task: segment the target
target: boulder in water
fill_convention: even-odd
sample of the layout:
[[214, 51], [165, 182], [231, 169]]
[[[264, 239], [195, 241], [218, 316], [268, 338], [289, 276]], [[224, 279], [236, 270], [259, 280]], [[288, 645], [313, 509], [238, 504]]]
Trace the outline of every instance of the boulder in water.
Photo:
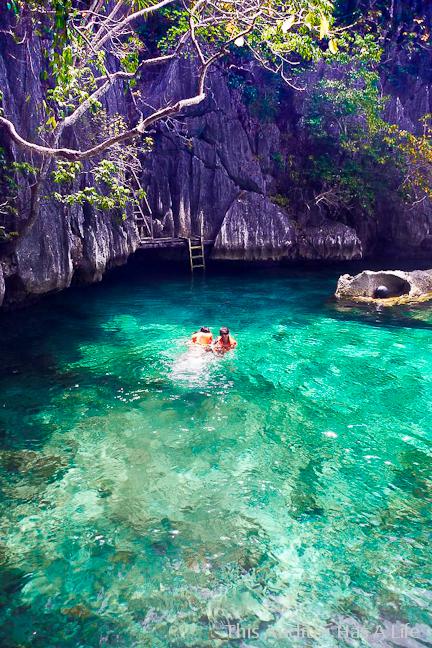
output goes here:
[[402, 303], [420, 302], [432, 299], [432, 269], [430, 270], [419, 270], [408, 272], [398, 270], [373, 272], [368, 270], [353, 276], [346, 274], [339, 278], [335, 295], [339, 299], [361, 302], [374, 302], [385, 305], [394, 305]]
[[373, 297], [382, 299], [383, 298], [390, 298], [391, 296], [389, 288], [385, 285], [380, 285], [375, 289]]

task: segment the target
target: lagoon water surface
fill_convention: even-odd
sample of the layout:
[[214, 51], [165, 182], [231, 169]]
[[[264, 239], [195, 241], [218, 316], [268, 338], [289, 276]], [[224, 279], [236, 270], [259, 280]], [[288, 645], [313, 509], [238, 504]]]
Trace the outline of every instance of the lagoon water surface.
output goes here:
[[[393, 311], [341, 308], [329, 300], [338, 272], [302, 273], [286, 269], [212, 275], [192, 282], [188, 276], [132, 276], [126, 272], [103, 284], [58, 295], [29, 310], [4, 315], [1, 320], [0, 421], [0, 646], [5, 647], [114, 647], [257, 646], [424, 645], [431, 642], [431, 516], [432, 306]], [[240, 345], [224, 358], [187, 353], [187, 338], [199, 325], [230, 326]], [[420, 639], [389, 638], [401, 624], [407, 624]], [[355, 629], [337, 637], [336, 627], [344, 623]]]

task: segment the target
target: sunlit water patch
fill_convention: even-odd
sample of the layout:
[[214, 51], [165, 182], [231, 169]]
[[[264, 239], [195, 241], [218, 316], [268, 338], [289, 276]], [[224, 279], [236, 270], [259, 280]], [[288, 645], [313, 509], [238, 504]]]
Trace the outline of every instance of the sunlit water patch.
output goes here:
[[[2, 514], [0, 526], [1, 602], [1, 646], [73, 646], [272, 646], [411, 645], [403, 634], [410, 623], [411, 641], [431, 641], [430, 531], [432, 483], [430, 478], [432, 378], [432, 307], [385, 312], [339, 306], [328, 300], [336, 277], [285, 271], [210, 277], [205, 280], [139, 277], [60, 295], [33, 310], [3, 317], [0, 426], [0, 475]], [[188, 346], [189, 334], [199, 326], [231, 326], [240, 346], [222, 359]]]

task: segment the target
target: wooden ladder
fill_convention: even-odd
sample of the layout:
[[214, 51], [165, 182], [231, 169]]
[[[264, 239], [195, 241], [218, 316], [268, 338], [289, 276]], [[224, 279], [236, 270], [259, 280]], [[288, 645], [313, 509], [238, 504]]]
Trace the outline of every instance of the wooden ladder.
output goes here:
[[[153, 238], [153, 221], [151, 209], [145, 193], [142, 188], [139, 178], [134, 169], [132, 169], [132, 174], [134, 182], [131, 187], [134, 200], [133, 217], [136, 223], [139, 239], [142, 240], [148, 238]], [[148, 213], [147, 217], [142, 203], [145, 203], [145, 208]]]
[[153, 238], [152, 233], [149, 227], [146, 219], [141, 208], [135, 208], [133, 211], [133, 217], [137, 227], [138, 234], [140, 241], [141, 241], [147, 238]]
[[201, 269], [205, 272], [205, 256], [204, 241], [202, 236], [197, 238], [187, 238], [189, 252], [190, 268], [192, 273], [197, 269]]

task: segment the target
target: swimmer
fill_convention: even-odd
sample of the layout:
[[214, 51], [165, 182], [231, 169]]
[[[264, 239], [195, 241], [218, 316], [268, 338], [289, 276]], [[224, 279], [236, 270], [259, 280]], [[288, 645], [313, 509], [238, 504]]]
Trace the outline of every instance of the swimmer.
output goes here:
[[193, 334], [191, 339], [193, 344], [197, 344], [204, 347], [208, 347], [212, 344], [213, 338], [210, 328], [206, 327], [201, 327], [200, 330], [194, 333]]
[[230, 330], [226, 327], [221, 327], [220, 332], [219, 330], [220, 335], [214, 343], [212, 348], [213, 352], [218, 353], [224, 353], [235, 348], [237, 345], [237, 343], [233, 336], [230, 335]]

